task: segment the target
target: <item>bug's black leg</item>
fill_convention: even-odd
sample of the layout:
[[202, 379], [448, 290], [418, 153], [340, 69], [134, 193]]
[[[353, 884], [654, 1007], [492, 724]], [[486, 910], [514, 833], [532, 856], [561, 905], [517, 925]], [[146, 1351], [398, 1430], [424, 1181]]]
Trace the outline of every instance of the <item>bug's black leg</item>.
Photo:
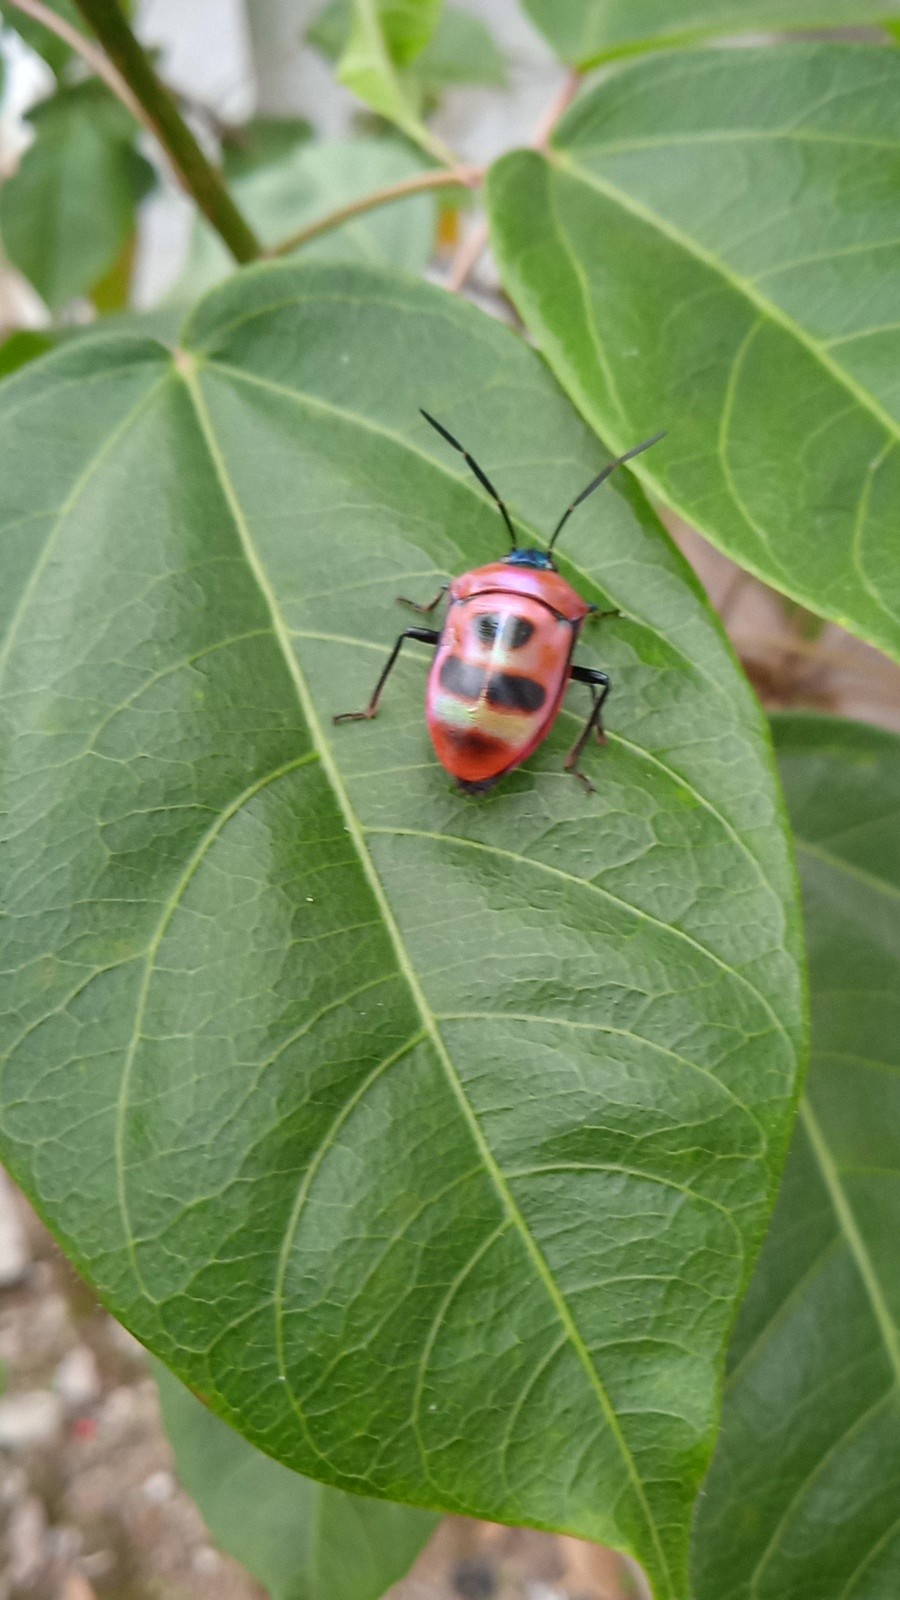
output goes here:
[[583, 729], [576, 742], [566, 757], [564, 765], [590, 792], [594, 792], [594, 786], [578, 766], [579, 759], [592, 731], [596, 731], [599, 744], [605, 744], [605, 738], [601, 716], [603, 704], [611, 688], [610, 679], [605, 672], [595, 669], [573, 666], [571, 670], [571, 681], [584, 683], [591, 687], [593, 694], [593, 706]]
[[338, 724], [349, 721], [370, 719], [376, 716], [380, 697], [386, 682], [395, 664], [405, 640], [410, 639], [436, 646], [440, 638], [439, 632], [431, 629], [411, 628], [404, 631], [398, 638], [379, 678], [369, 702], [364, 710], [334, 715], [332, 719], [333, 723]]
[[429, 603], [420, 603], [402, 596], [397, 596], [397, 603], [408, 607], [421, 614], [430, 614], [437, 608], [449, 588], [449, 583], [443, 583], [434, 598]]
[[618, 608], [604, 610], [600, 610], [593, 606], [584, 621], [594, 623], [607, 618], [619, 618], [622, 614]]

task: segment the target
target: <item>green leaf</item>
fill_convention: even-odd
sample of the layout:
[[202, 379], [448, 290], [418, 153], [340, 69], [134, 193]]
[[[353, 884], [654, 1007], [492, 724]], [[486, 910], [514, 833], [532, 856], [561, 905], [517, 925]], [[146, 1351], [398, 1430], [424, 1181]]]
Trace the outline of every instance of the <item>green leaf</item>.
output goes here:
[[313, 136], [313, 127], [305, 118], [259, 116], [237, 127], [228, 129], [223, 140], [223, 167], [228, 180], [235, 179], [262, 167], [274, 164], [292, 156], [299, 147], [307, 143]]
[[[412, 58], [409, 52], [401, 52], [394, 37], [390, 35], [387, 9], [379, 5], [377, 0], [353, 0], [353, 19], [350, 34], [338, 64], [337, 76], [340, 82], [374, 110], [394, 124], [424, 150], [439, 161], [453, 164], [453, 156], [422, 122], [414, 89], [401, 75], [399, 68]], [[424, 0], [423, 11], [437, 16], [437, 9]], [[429, 35], [422, 35], [422, 45]], [[413, 0], [412, 10], [418, 9]]]
[[430, 597], [444, 577], [496, 558], [506, 542], [497, 510], [417, 412], [423, 404], [466, 440], [511, 502], [524, 542], [539, 541], [606, 456], [523, 340], [473, 307], [429, 285], [328, 262], [258, 267], [231, 277], [194, 314], [178, 356], [136, 337], [95, 338], [31, 365], [0, 390], [5, 538], [1, 882], [5, 889], [0, 1153], [106, 1303], [223, 1417], [280, 1461], [342, 1489], [492, 1519], [561, 1529], [636, 1552], [665, 1600], [684, 1600], [688, 1515], [713, 1444], [723, 1343], [767, 1218], [788, 1139], [804, 1036], [798, 906], [764, 722], [700, 589], [626, 472], [568, 524], [561, 568], [594, 603], [624, 612], [579, 641], [579, 658], [610, 670], [610, 746], [589, 756], [599, 792], [588, 796], [561, 768], [587, 709], [576, 692], [540, 752], [484, 801], [462, 796], [432, 756], [423, 718], [427, 650], [405, 650], [377, 721], [334, 728], [332, 714], [363, 705], [405, 620], [394, 596]]
[[879, 25], [900, 13], [899, 0], [523, 0], [525, 9], [559, 55], [571, 64], [583, 69], [619, 55], [689, 43], [703, 38], [766, 31], [791, 31]]
[[796, 834], [809, 944], [813, 1017], [813, 1056], [806, 1098], [775, 1217], [733, 1341], [720, 1447], [700, 1507], [694, 1555], [698, 1600], [895, 1600], [900, 1582], [900, 1528], [896, 1519], [900, 1476], [900, 1090], [900, 740], [893, 734], [833, 719], [793, 716], [775, 721], [776, 746]]
[[135, 125], [128, 114], [101, 84], [91, 82], [60, 90], [29, 113], [37, 134], [15, 174], [0, 189], [0, 227], [8, 257], [25, 274], [52, 310], [60, 309], [76, 297], [87, 294], [113, 265], [135, 223], [136, 206], [154, 183], [153, 169], [134, 148]]
[[194, 1499], [216, 1544], [243, 1564], [265, 1587], [272, 1600], [379, 1600], [386, 1590], [405, 1574], [433, 1532], [438, 1519], [427, 1511], [347, 1494], [290, 1471], [256, 1449], [206, 1407], [160, 1363], [155, 1368], [164, 1425], [175, 1455], [177, 1474], [183, 1486]]
[[103, 316], [102, 321], [88, 324], [64, 325], [50, 329], [33, 330], [25, 329], [14, 331], [0, 345], [0, 378], [5, 378], [39, 356], [57, 348], [61, 343], [90, 339], [113, 330], [140, 334], [176, 344], [183, 319], [183, 308], [166, 306], [149, 312], [118, 312]]
[[575, 107], [560, 129], [551, 156], [515, 152], [493, 169], [490, 185], [493, 237], [507, 287], [571, 397], [618, 452], [665, 427], [669, 438], [642, 458], [637, 469], [654, 491], [742, 565], [805, 606], [900, 656], [900, 565], [895, 554], [900, 515], [900, 400], [900, 57], [891, 49], [796, 46], [779, 50], [726, 50], [648, 58], [619, 70]]
[[[236, 180], [232, 190], [239, 206], [265, 245], [276, 245], [300, 228], [361, 197], [414, 176], [425, 168], [421, 159], [406, 145], [396, 140], [368, 138], [299, 146], [290, 158]], [[423, 193], [362, 215], [303, 246], [304, 256], [382, 266], [397, 266], [414, 275], [424, 270], [433, 252], [437, 210], [434, 195]], [[180, 302], [191, 301], [234, 271], [233, 259], [213, 230], [199, 218], [195, 221], [188, 262], [167, 299]]]
[[[13, 6], [4, 4], [0, 8], [0, 20], [18, 34], [29, 47], [41, 55], [58, 78], [65, 76], [65, 70], [73, 60], [73, 51], [66, 41], [50, 29]], [[82, 33], [86, 32], [83, 18], [74, 0], [43, 0], [47, 8]], [[129, 16], [132, 11], [131, 0], [118, 0], [122, 10]]]
[[422, 51], [434, 34], [440, 16], [442, 0], [373, 0], [381, 28], [392, 60], [400, 67], [408, 66]]
[[331, 0], [316, 17], [306, 31], [306, 40], [321, 51], [329, 61], [336, 62], [345, 48], [348, 40], [353, 21], [353, 0]]
[[488, 27], [478, 18], [446, 5], [441, 13], [436, 31], [414, 64], [413, 71], [425, 94], [437, 94], [448, 88], [459, 85], [490, 87], [505, 87], [507, 80], [506, 64], [502, 53]]
[[52, 348], [54, 341], [52, 336], [42, 331], [34, 330], [18, 330], [7, 337], [0, 345], [0, 378], [7, 376], [40, 355]]
[[[12, 6], [4, 4], [0, 9], [3, 24], [13, 29], [29, 47], [39, 53], [58, 77], [72, 58], [73, 51], [67, 43], [51, 30]], [[44, 0], [48, 7], [80, 32], [85, 33], [83, 20], [73, 0]]]
[[[408, 66], [430, 42], [442, 21], [442, 0], [372, 0], [370, 11], [376, 20], [378, 31], [391, 62], [398, 68]], [[331, 0], [314, 20], [307, 32], [307, 38], [334, 61], [345, 50], [354, 22], [360, 18], [354, 0]]]
[[[437, 94], [449, 87], [462, 84], [501, 88], [506, 82], [506, 68], [503, 56], [487, 26], [476, 17], [446, 5], [441, 10], [435, 31], [415, 62], [413, 70], [415, 82], [421, 94]], [[332, 0], [308, 31], [307, 38], [332, 61], [337, 60], [347, 43], [352, 23], [352, 0]]]

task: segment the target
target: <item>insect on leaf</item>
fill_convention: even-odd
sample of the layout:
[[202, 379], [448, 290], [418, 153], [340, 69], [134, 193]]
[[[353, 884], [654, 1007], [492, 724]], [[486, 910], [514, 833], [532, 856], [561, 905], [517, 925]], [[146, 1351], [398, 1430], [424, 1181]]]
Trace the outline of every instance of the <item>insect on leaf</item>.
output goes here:
[[137, 336], [96, 337], [33, 363], [0, 389], [3, 532], [4, 929], [0, 1151], [76, 1261], [127, 1325], [255, 1444], [290, 1466], [341, 1489], [483, 1518], [560, 1529], [632, 1550], [664, 1600], [684, 1600], [690, 1506], [712, 1450], [724, 1340], [766, 1224], [787, 1143], [804, 1040], [798, 913], [789, 849], [763, 720], [702, 593], [625, 471], [567, 523], [560, 568], [591, 602], [623, 611], [579, 642], [580, 660], [610, 672], [609, 746], [587, 757], [598, 793], [587, 796], [561, 766], [590, 706], [579, 685], [540, 752], [482, 802], [463, 797], [433, 758], [423, 718], [428, 651], [403, 655], [377, 721], [334, 728], [332, 714], [363, 705], [404, 621], [394, 596], [430, 597], [444, 579], [499, 556], [507, 545], [498, 511], [417, 411], [422, 404], [467, 442], [508, 497], [524, 543], [539, 543], [609, 455], [516, 334], [436, 288], [353, 266], [293, 263], [240, 272], [211, 294], [187, 325], [178, 354]]

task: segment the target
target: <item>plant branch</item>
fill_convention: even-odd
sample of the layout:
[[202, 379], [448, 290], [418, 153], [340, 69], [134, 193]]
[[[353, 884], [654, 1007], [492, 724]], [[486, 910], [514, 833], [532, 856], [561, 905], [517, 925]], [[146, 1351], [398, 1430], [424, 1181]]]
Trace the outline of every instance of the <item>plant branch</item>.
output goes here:
[[[141, 124], [149, 127], [166, 152], [178, 178], [238, 262], [256, 260], [262, 252], [258, 239], [229, 195], [217, 170], [205, 155], [178, 108], [175, 99], [157, 75], [147, 55], [132, 32], [116, 0], [75, 0], [78, 10], [100, 40], [109, 65], [119, 74], [133, 97], [142, 109]], [[22, 0], [14, 0], [23, 10]]]
[[485, 216], [480, 216], [473, 224], [464, 237], [451, 263], [447, 284], [448, 291], [455, 293], [461, 291], [488, 244], [489, 230]]
[[[529, 143], [530, 148], [540, 151], [546, 150], [549, 140], [559, 121], [577, 94], [581, 81], [581, 73], [573, 68], [568, 71], [561, 87], [541, 116], [532, 133]], [[489, 230], [487, 220], [481, 217], [469, 231], [460, 246], [450, 268], [447, 284], [449, 292], [460, 292], [488, 244]]]
[[576, 96], [582, 80], [582, 74], [573, 67], [568, 72], [557, 94], [548, 106], [536, 125], [529, 141], [531, 148], [540, 151], [545, 151], [558, 123]]
[[458, 187], [477, 188], [484, 178], [483, 168], [460, 168], [450, 170], [429, 170], [359, 198], [340, 207], [298, 230], [276, 245], [263, 252], [266, 257], [277, 258], [288, 254], [316, 238], [373, 209], [392, 204], [409, 196], [441, 188]]

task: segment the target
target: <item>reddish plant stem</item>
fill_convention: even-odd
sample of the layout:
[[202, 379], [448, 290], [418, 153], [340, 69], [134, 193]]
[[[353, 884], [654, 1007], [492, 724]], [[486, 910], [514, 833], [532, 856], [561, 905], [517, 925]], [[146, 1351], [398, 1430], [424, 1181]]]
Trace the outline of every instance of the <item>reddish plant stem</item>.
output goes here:
[[[574, 68], [568, 71], [562, 85], [539, 119], [529, 140], [529, 147], [539, 151], [546, 150], [553, 131], [577, 94], [581, 81], [581, 74]], [[488, 220], [481, 218], [471, 228], [462, 242], [451, 265], [447, 286], [451, 292], [461, 292], [487, 245], [489, 237]]]
[[290, 253], [310, 241], [373, 209], [399, 201], [412, 195], [446, 187], [477, 188], [484, 176], [482, 169], [461, 167], [451, 170], [429, 170], [359, 198], [329, 213], [300, 229], [263, 253], [268, 257], [277, 258]]

